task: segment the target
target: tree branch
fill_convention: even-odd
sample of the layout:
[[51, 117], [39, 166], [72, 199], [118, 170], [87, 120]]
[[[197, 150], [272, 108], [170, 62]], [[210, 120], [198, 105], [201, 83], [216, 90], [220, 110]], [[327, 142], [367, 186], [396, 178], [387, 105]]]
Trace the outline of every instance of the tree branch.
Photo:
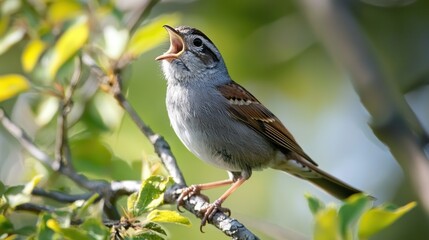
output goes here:
[[121, 91], [120, 84], [120, 76], [116, 74], [116, 79], [113, 83], [111, 90], [114, 97], [118, 102], [125, 110], [143, 134], [147, 137], [154, 147], [156, 152], [160, 158], [168, 172], [175, 182], [180, 185], [186, 186], [185, 180], [178, 166], [175, 158], [172, 153], [169, 145], [161, 135], [157, 134], [139, 117], [137, 113], [134, 109], [129, 103], [124, 96]]
[[[260, 239], [248, 229], [241, 223], [235, 219], [228, 216], [222, 212], [218, 211], [209, 222], [209, 223], [213, 225], [220, 230], [226, 235], [230, 237], [235, 240], [255, 240]], [[185, 200], [183, 207], [197, 217], [202, 220], [203, 214], [201, 214], [201, 210], [207, 207], [209, 203], [202, 196], [196, 195]], [[184, 187], [176, 184], [169, 188], [164, 194], [164, 199], [165, 203], [175, 204], [183, 188]]]
[[59, 108], [59, 113], [57, 119], [57, 131], [55, 151], [55, 158], [60, 168], [66, 166], [72, 169], [71, 159], [71, 155], [69, 146], [68, 141], [68, 133], [67, 116], [70, 112], [72, 107], [72, 97], [75, 90], [79, 82], [81, 75], [81, 61], [79, 56], [75, 62], [76, 67], [71, 78], [70, 83], [67, 88], [65, 92]]
[[[110, 206], [113, 206], [112, 201], [123, 195], [128, 195], [139, 190], [141, 182], [137, 181], [115, 181], [109, 182], [97, 180], [89, 180], [86, 176], [79, 174], [67, 165], [59, 168], [55, 161], [47, 154], [37, 147], [25, 132], [11, 121], [4, 112], [4, 110], [0, 108], [0, 122], [7, 131], [18, 140], [23, 147], [37, 160], [44, 164], [49, 169], [53, 171], [57, 171], [61, 174], [68, 177], [78, 185], [92, 192], [89, 194], [92, 195], [94, 191], [98, 193], [105, 199], [106, 211], [113, 211]], [[49, 197], [56, 197], [59, 202], [60, 200], [59, 195], [51, 195]], [[36, 194], [44, 194], [37, 190], [36, 190]], [[114, 217], [119, 218], [119, 214], [110, 217]], [[83, 197], [86, 195], [81, 195], [79, 196]], [[66, 200], [65, 196], [63, 196], [65, 201]]]
[[361, 101], [372, 117], [371, 125], [378, 138], [388, 146], [392, 154], [403, 168], [408, 179], [410, 179], [416, 193], [425, 209], [429, 213], [429, 190], [427, 186], [429, 179], [429, 161], [424, 151], [424, 147], [428, 144], [429, 137], [404, 99], [397, 87], [392, 84], [386, 76], [372, 51], [368, 42], [358, 24], [352, 16], [351, 12], [347, 5], [347, 1], [325, 0], [303, 0], [299, 2], [310, 23], [326, 47], [337, 61], [343, 64], [352, 76], [352, 81]]
[[127, 23], [126, 25], [130, 32], [130, 35], [134, 33], [140, 25], [142, 21], [146, 18], [152, 9], [159, 1], [160, 0], [145, 0], [147, 1], [143, 2], [138, 10], [132, 12], [130, 18]]
[[71, 195], [56, 191], [47, 191], [41, 188], [34, 188], [32, 192], [32, 195], [37, 196], [48, 198], [62, 203], [71, 203], [80, 200], [86, 200], [90, 198], [93, 194], [94, 193], [85, 193], [83, 194]]
[[34, 145], [30, 137], [19, 127], [12, 122], [5, 114], [4, 110], [0, 107], [0, 121], [1, 123], [4, 127], [11, 135], [17, 139], [21, 146], [25, 149], [33, 156], [38, 160], [44, 165], [49, 168], [53, 169], [52, 165], [54, 161], [51, 157]]
[[49, 212], [51, 213], [55, 211], [55, 209], [51, 207], [47, 206], [44, 206], [31, 203], [25, 203], [23, 204], [17, 205], [15, 209], [17, 210], [26, 211], [32, 212], [38, 214], [42, 212]]

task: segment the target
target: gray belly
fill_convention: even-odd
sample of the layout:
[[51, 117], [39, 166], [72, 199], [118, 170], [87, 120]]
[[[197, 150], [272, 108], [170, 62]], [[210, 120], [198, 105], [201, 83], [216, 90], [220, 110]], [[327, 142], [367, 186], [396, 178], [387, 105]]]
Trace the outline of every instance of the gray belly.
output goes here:
[[260, 169], [268, 166], [275, 157], [276, 151], [267, 140], [242, 123], [230, 118], [227, 112], [212, 106], [210, 106], [197, 112], [189, 112], [182, 108], [180, 109], [173, 107], [169, 109], [169, 115], [172, 126], [178, 136], [187, 148], [199, 158], [220, 168], [230, 171], [239, 171], [253, 169]]

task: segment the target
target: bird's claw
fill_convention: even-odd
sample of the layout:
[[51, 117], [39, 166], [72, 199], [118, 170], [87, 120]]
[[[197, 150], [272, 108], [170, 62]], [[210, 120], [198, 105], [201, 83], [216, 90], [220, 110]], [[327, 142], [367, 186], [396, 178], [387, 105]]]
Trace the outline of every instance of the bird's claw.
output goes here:
[[[203, 215], [201, 222], [200, 229], [201, 232], [205, 232], [203, 230], [203, 226], [205, 226], [207, 222], [211, 220], [218, 210], [224, 213], [229, 217], [231, 213], [230, 209], [222, 207], [221, 205], [223, 201], [219, 199], [214, 202], [209, 204], [204, 208], [200, 211]], [[192, 185], [188, 187], [183, 189], [179, 196], [177, 200], [177, 210], [180, 212], [184, 212], [179, 208], [184, 205], [184, 201], [189, 198], [195, 195], [198, 195], [203, 198], [206, 202], [210, 202], [209, 198], [206, 196], [201, 194], [201, 187], [198, 185]]]
[[201, 189], [199, 185], [192, 185], [188, 187], [183, 189], [177, 200], [177, 210], [180, 212], [184, 212], [179, 208], [184, 205], [184, 200], [185, 200], [195, 195], [197, 195], [201, 196], [204, 200], [208, 202], [210, 201], [208, 197], [204, 195], [201, 194]]
[[206, 224], [207, 222], [211, 220], [217, 211], [220, 211], [224, 213], [229, 217], [231, 214], [231, 210], [227, 208], [221, 207], [222, 201], [218, 199], [213, 203], [209, 204], [206, 208], [201, 210], [204, 214], [201, 221], [200, 230], [203, 234], [204, 233], [203, 228]]

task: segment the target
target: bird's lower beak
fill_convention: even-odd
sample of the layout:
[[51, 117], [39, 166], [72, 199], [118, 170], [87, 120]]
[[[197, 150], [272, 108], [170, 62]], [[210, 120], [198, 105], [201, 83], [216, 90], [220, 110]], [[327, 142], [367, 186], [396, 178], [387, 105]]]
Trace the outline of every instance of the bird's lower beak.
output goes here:
[[174, 59], [178, 58], [185, 50], [185, 45], [183, 37], [173, 28], [167, 25], [164, 25], [164, 28], [168, 31], [170, 39], [170, 47], [168, 51], [161, 55], [156, 58], [155, 60], [166, 60], [171, 61]]

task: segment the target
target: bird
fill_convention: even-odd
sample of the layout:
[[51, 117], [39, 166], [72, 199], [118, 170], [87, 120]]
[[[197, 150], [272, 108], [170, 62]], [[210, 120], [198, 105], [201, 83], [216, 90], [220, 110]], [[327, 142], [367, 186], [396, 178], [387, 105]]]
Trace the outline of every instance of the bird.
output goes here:
[[223, 58], [220, 52], [213, 42], [201, 31], [195, 28], [187, 26], [174, 27], [163, 25], [169, 35], [170, 47], [166, 52], [156, 58], [160, 63], [162, 71], [167, 82], [166, 107], [171, 125], [177, 136], [190, 152], [205, 162], [227, 171], [229, 179], [208, 183], [191, 185], [182, 191], [177, 201], [179, 207], [187, 197], [198, 194], [204, 190], [230, 185], [230, 187], [215, 201], [202, 210], [202, 217], [200, 229], [210, 220], [218, 210], [230, 215], [231, 211], [227, 208], [222, 207], [223, 202], [246, 181], [251, 177], [252, 171], [270, 168], [283, 171], [299, 178], [309, 181], [339, 199], [345, 199], [352, 195], [363, 192], [340, 180], [321, 169], [315, 161], [308, 155], [303, 150], [289, 131], [277, 117], [252, 94], [242, 86], [231, 79]]

